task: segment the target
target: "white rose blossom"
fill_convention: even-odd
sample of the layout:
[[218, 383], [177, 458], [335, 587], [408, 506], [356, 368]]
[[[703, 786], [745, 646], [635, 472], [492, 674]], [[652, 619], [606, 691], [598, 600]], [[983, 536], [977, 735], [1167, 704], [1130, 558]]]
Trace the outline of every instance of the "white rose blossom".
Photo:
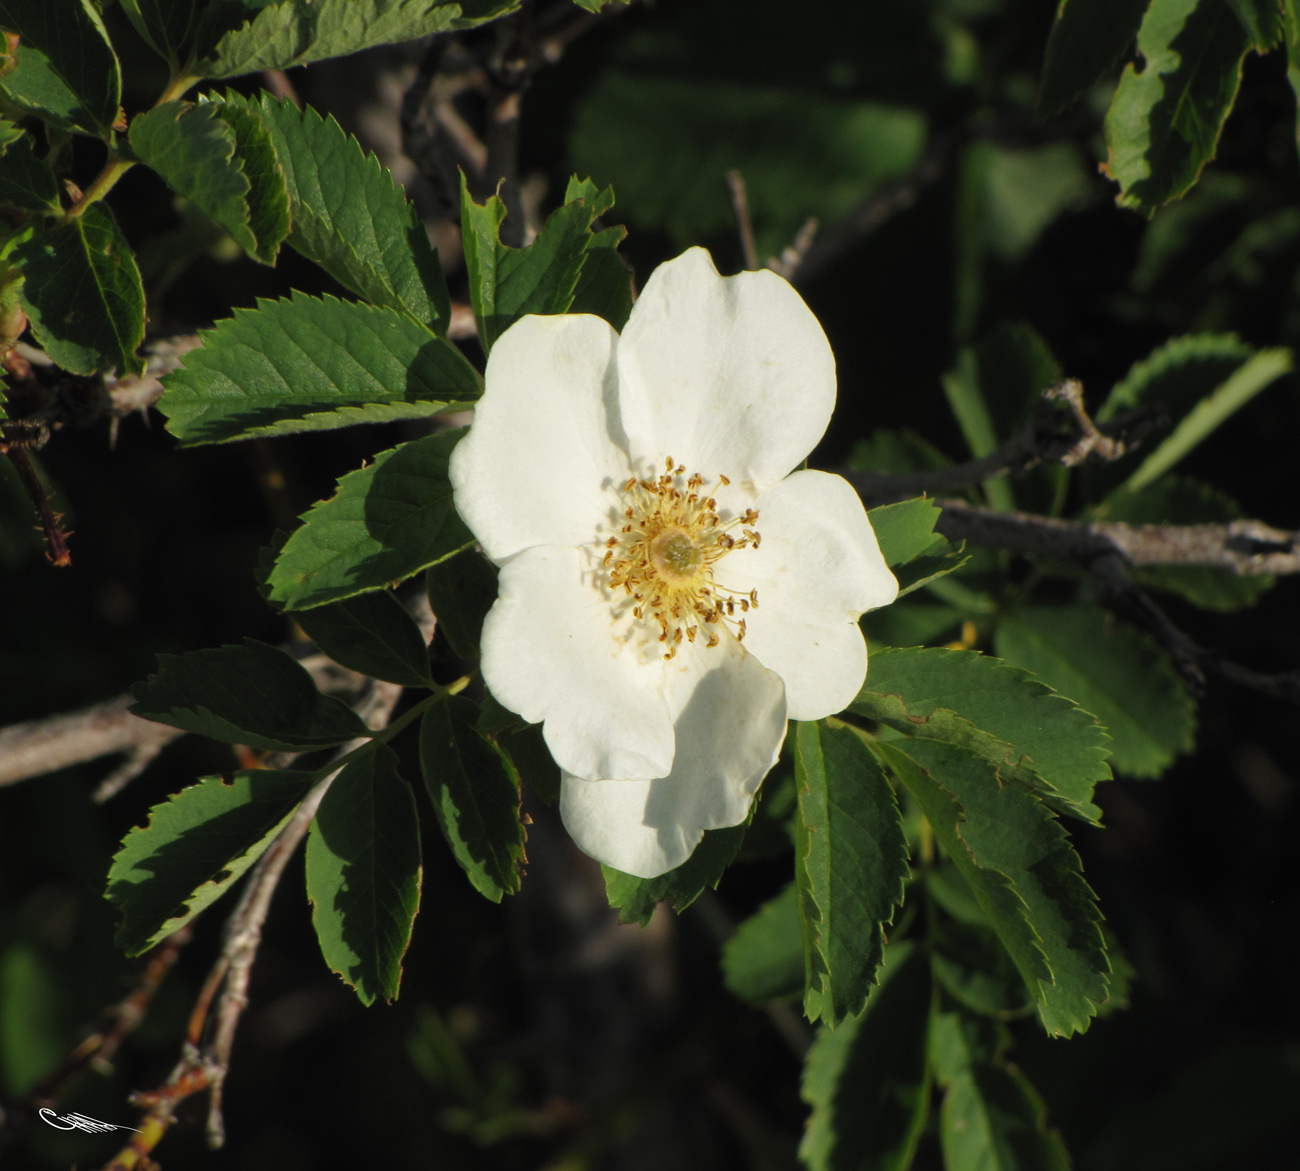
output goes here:
[[619, 870], [649, 879], [688, 859], [705, 830], [744, 822], [758, 787], [778, 758], [789, 718], [811, 721], [844, 709], [864, 683], [868, 656], [857, 618], [894, 600], [898, 591], [858, 496], [842, 477], [797, 467], [823, 436], [837, 397], [834, 358], [821, 326], [791, 285], [769, 271], [720, 277], [706, 251], [695, 247], [652, 273], [621, 335], [596, 315], [527, 316], [508, 329], [492, 349], [473, 426], [455, 450], [449, 467], [457, 508], [500, 573], [499, 595], [482, 628], [482, 673], [494, 697], [528, 722], [543, 722], [546, 742], [563, 773], [560, 806], [565, 825], [582, 851]]

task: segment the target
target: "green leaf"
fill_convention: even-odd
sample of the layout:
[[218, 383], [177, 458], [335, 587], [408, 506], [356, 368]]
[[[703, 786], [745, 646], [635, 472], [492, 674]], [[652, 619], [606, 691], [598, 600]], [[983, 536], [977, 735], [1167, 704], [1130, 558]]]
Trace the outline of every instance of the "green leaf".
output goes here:
[[197, 29], [200, 10], [198, 0], [120, 0], [123, 10], [141, 37], [162, 57], [168, 61], [174, 73], [187, 60]]
[[[915, 740], [905, 744], [877, 745], [922, 807], [944, 849], [962, 873], [1023, 977], [1048, 1034], [1066, 1036], [1086, 1030], [1097, 1006], [1107, 1000], [1109, 967], [1095, 897], [1083, 878], [1079, 860], [1059, 822], [1031, 792], [1015, 784], [1004, 784], [993, 766], [965, 750], [934, 741]], [[913, 768], [898, 764], [902, 754]]]
[[385, 308], [296, 293], [287, 300], [260, 302], [255, 310], [237, 309], [233, 317], [202, 333], [203, 347], [186, 354], [183, 367], [167, 376], [160, 408], [168, 417], [168, 429], [186, 444], [215, 443], [266, 435], [340, 428], [358, 423], [423, 418], [464, 408], [482, 393], [478, 374], [454, 345], [401, 313]]
[[1112, 764], [1117, 773], [1138, 778], [1159, 776], [1179, 752], [1190, 751], [1194, 744], [1195, 706], [1165, 654], [1148, 635], [1113, 619], [1101, 607], [1079, 606], [1022, 606], [1006, 613], [994, 632], [998, 656], [1030, 672], [1098, 718], [1111, 736]]
[[868, 516], [886, 563], [891, 569], [911, 561], [927, 552], [935, 543], [934, 526], [943, 512], [930, 499], [918, 498], [870, 509]]
[[227, 891], [275, 839], [293, 812], [319, 778], [315, 772], [247, 770], [225, 779], [213, 775], [175, 794], [151, 810], [148, 825], [131, 829], [114, 859], [105, 896], [124, 912], [116, 942], [131, 955], [140, 954], [185, 924]]
[[412, 441], [378, 455], [370, 466], [343, 476], [333, 497], [314, 505], [285, 544], [268, 578], [271, 602], [291, 610], [307, 609], [376, 589], [411, 576], [464, 548], [474, 540], [454, 510], [446, 465], [461, 432], [452, 431]]
[[307, 671], [283, 651], [249, 638], [243, 646], [232, 645], [180, 655], [159, 655], [159, 671], [133, 689], [137, 702], [130, 710], [140, 717], [228, 742], [279, 751], [302, 751], [336, 745], [370, 734], [360, 717], [339, 699], [321, 694]]
[[988, 1042], [966, 1036], [980, 1025], [952, 1013], [937, 1014], [933, 1029], [936, 1070], [946, 1091], [940, 1117], [940, 1137], [946, 1168], [983, 1168], [989, 1171], [1069, 1171], [1070, 1160], [1058, 1134], [1047, 1127], [1044, 1102], [1021, 1072], [988, 1050]]
[[1293, 353], [1285, 347], [1258, 351], [1211, 394], [1202, 400], [1182, 418], [1174, 429], [1146, 459], [1125, 485], [1132, 491], [1137, 491], [1161, 477], [1233, 414], [1276, 380], [1294, 369]]
[[312, 108], [300, 109], [287, 99], [278, 101], [266, 95], [257, 104], [229, 92], [221, 103], [234, 115], [256, 115], [268, 130], [287, 185], [293, 227], [287, 243], [363, 299], [403, 313], [443, 335], [450, 318], [450, 302], [443, 271], [421, 219], [386, 169], [332, 118], [324, 119]]
[[429, 708], [422, 719], [420, 733], [421, 772], [439, 823], [456, 859], [478, 891], [494, 903], [520, 889], [525, 856], [526, 833], [520, 812], [520, 778], [510, 758], [475, 728], [476, 704], [458, 695]]
[[3, 164], [0, 168], [0, 204], [37, 212], [56, 213], [61, 210], [58, 181], [48, 162], [35, 156], [30, 135], [23, 134], [3, 154]]
[[[851, 710], [914, 735], [944, 735], [935, 714], [950, 711], [1012, 750], [1000, 764], [1027, 766], [1084, 815], [1100, 814], [1091, 804], [1095, 784], [1112, 778], [1107, 759], [1111, 752], [1110, 738], [1095, 717], [1021, 669], [971, 650], [916, 649], [882, 649], [871, 654], [867, 679]], [[902, 702], [901, 714], [881, 701], [892, 698]]]
[[1048, 42], [1035, 112], [1038, 119], [1049, 118], [1065, 111], [1090, 87], [1108, 78], [1131, 49], [1147, 6], [1147, 0], [1061, 0]]
[[[1202, 399], [1213, 392], [1258, 353], [1235, 334], [1206, 334], [1187, 335], [1169, 340], [1132, 366], [1123, 379], [1114, 386], [1095, 416], [1098, 422], [1110, 422], [1123, 412], [1148, 404], [1159, 403], [1165, 406], [1172, 422], [1177, 423]], [[1156, 222], [1161, 223], [1172, 211]]]
[[[612, 247], [600, 247], [593, 241], [582, 268], [568, 312], [593, 314], [603, 318], [620, 333], [630, 316], [632, 304], [632, 278], [626, 263]], [[607, 234], [608, 230], [597, 235], [595, 241]], [[622, 235], [623, 229], [617, 231]]]
[[[474, 202], [462, 174], [462, 231], [471, 297], [483, 347], [489, 351], [499, 336], [515, 321], [527, 314], [561, 314], [572, 310], [580, 279], [590, 256], [597, 256], [599, 265], [607, 265], [612, 245], [620, 237], [590, 231], [593, 220], [613, 205], [611, 189], [599, 193], [589, 181], [571, 181], [568, 193], [572, 198], [551, 214], [533, 242], [523, 249], [502, 244], [498, 231], [506, 213], [504, 202], [491, 195], [483, 206]], [[591, 284], [582, 291], [587, 302], [596, 295]], [[591, 279], [599, 284], [603, 279], [598, 272]]]
[[426, 586], [431, 608], [438, 622], [438, 627], [458, 657], [471, 662], [479, 659], [482, 625], [497, 596], [498, 571], [494, 565], [472, 549], [465, 550], [430, 567], [426, 576]]
[[295, 621], [320, 650], [341, 665], [371, 677], [406, 686], [431, 686], [428, 648], [419, 627], [399, 601], [386, 591], [375, 591], [342, 601], [294, 614]]
[[[958, 353], [955, 367], [943, 375], [942, 384], [949, 405], [973, 456], [980, 459], [993, 452], [998, 445], [997, 430], [980, 386], [979, 367], [975, 351], [969, 347], [963, 347]], [[1015, 502], [1010, 484], [1005, 479], [995, 478], [984, 482], [985, 494], [993, 507], [1006, 511], [1014, 510]]]
[[878, 985], [872, 990], [863, 1013], [848, 1018], [835, 1030], [822, 1026], [809, 1053], [803, 1077], [802, 1096], [812, 1112], [798, 1153], [808, 1171], [904, 1171], [910, 1167], [928, 1115], [931, 1075], [928, 1058], [932, 992], [925, 951], [905, 943], [888, 949]]
[[381, 744], [344, 768], [329, 786], [313, 822], [306, 847], [307, 894], [313, 909], [313, 922], [326, 964], [354, 989], [362, 1003], [370, 1006], [379, 996], [390, 1002], [397, 998], [402, 971], [401, 962], [407, 948], [420, 899], [422, 870], [418, 815], [412, 790], [398, 775], [398, 760], [392, 750]]
[[0, 157], [6, 156], [9, 147], [25, 137], [25, 131], [7, 118], [0, 116]]
[[1300, 146], [1300, 0], [1282, 0], [1283, 37], [1287, 56], [1287, 76], [1293, 92], [1296, 96], [1297, 106], [1295, 138]]
[[485, 734], [502, 750], [521, 779], [545, 804], [553, 806], [560, 798], [561, 773], [545, 742], [541, 725], [533, 724]]
[[724, 944], [721, 960], [725, 986], [735, 995], [754, 1004], [761, 1005], [800, 996], [804, 986], [804, 960], [797, 885], [792, 881], [775, 897], [767, 901], [752, 915], [738, 926], [735, 934]]
[[[666, 901], [679, 913], [685, 910], [707, 889], [716, 889], [726, 869], [740, 852], [749, 819], [745, 823], [732, 827], [706, 831], [689, 859], [679, 867], [655, 878], [642, 879], [601, 864], [609, 905], [619, 910], [619, 922], [648, 924], [659, 902]], [[754, 805], [751, 804], [749, 818], [753, 817]]]
[[796, 726], [795, 771], [799, 810], [795, 831], [796, 877], [804, 941], [805, 973], [804, 1011], [810, 1020], [822, 1019], [832, 1027], [863, 1009], [883, 953], [883, 927], [891, 922], [909, 874], [907, 845], [895, 796], [884, 772], [856, 731], [845, 727], [800, 721]]
[[830, 225], [848, 215], [868, 194], [913, 169], [926, 145], [927, 119], [921, 110], [827, 93], [824, 86], [756, 85], [611, 69], [596, 78], [577, 106], [568, 148], [577, 168], [615, 186], [621, 211], [636, 225], [666, 233], [678, 248], [717, 238], [735, 239], [735, 217], [724, 176], [736, 168], [743, 174], [760, 259], [780, 253], [810, 216]]
[[38, 342], [55, 363], [72, 373], [86, 375], [116, 367], [120, 374], [141, 374], [145, 363], [134, 353], [144, 336], [144, 295], [139, 272], [129, 246], [107, 206], [96, 202], [73, 220], [36, 235], [15, 248], [11, 257], [26, 275], [19, 297]]
[[[223, 105], [207, 102], [198, 105], [177, 101], [152, 108], [133, 119], [129, 134], [131, 145], [142, 161], [159, 173], [174, 191], [195, 203], [227, 231], [249, 255], [266, 264], [272, 263], [289, 226], [289, 209], [283, 173], [279, 167], [267, 132], [255, 118], [242, 118], [238, 137]], [[245, 168], [245, 156], [259, 177], [257, 215], [253, 218], [253, 188]]]
[[910, 429], [876, 429], [867, 438], [856, 443], [845, 465], [854, 470], [878, 473], [926, 471], [950, 466], [951, 461], [931, 443]]
[[[19, 33], [22, 39], [18, 54], [18, 66], [0, 82], [12, 98], [39, 116], [47, 112], [55, 115], [52, 121], [61, 126], [108, 139], [122, 99], [119, 66], [97, 8], [88, 0], [61, 0], [55, 4], [33, 0], [0, 0], [0, 24]], [[41, 61], [26, 60], [34, 49]], [[54, 105], [44, 107], [46, 99], [53, 99]]]
[[192, 68], [200, 78], [223, 78], [261, 70], [289, 68], [382, 45], [420, 38], [431, 34], [471, 28], [515, 10], [520, 0], [462, 0], [458, 4], [437, 0], [318, 0], [308, 5], [295, 0], [282, 0], [278, 3], [261, 0], [238, 0], [228, 4], [210, 4], [202, 16], [201, 35], [206, 43], [200, 60]]
[[1285, 19], [1281, 4], [1273, 0], [1227, 0], [1230, 6], [1247, 34], [1252, 46], [1257, 52], [1264, 53], [1278, 46], [1283, 40]]
[[1017, 970], [981, 913], [982, 925], [976, 926], [949, 919], [941, 919], [935, 929], [931, 962], [935, 979], [952, 998], [971, 1011], [997, 1019], [1012, 1019], [1033, 1011], [1033, 1003]]
[[1109, 157], [1102, 170], [1120, 185], [1119, 204], [1150, 215], [1160, 206], [1186, 193], [1196, 182], [1204, 166], [1214, 157], [1220, 133], [1237, 97], [1243, 59], [1252, 42], [1229, 4], [1184, 0], [1151, 0], [1138, 33], [1138, 52], [1144, 63], [1141, 72], [1131, 63], [1124, 70], [1104, 123]]
[[[1229, 522], [1242, 516], [1241, 508], [1232, 499], [1209, 484], [1186, 477], [1166, 476], [1137, 493], [1122, 489], [1110, 495], [1089, 514], [1095, 519], [1140, 525], [1157, 524], [1208, 524]], [[1271, 575], [1241, 576], [1230, 570], [1207, 566], [1140, 566], [1133, 569], [1135, 578], [1145, 586], [1178, 595], [1205, 609], [1224, 611], [1238, 610], [1254, 604], [1277, 580]]]

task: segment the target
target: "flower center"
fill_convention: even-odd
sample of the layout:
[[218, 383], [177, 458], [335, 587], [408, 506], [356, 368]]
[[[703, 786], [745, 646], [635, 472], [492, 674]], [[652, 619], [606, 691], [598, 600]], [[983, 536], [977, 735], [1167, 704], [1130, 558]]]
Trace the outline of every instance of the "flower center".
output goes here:
[[[686, 468], [667, 458], [664, 472], [655, 479], [630, 478], [622, 487], [623, 523], [618, 533], [607, 540], [603, 564], [609, 571], [608, 586], [622, 593], [620, 608], [630, 602], [634, 619], [651, 621], [659, 627], [658, 641], [665, 645], [664, 659], [673, 659], [682, 640], [694, 642], [703, 628], [708, 648], [719, 644], [718, 623], [730, 625], [738, 640], [745, 638], [745, 613], [758, 606], [757, 589], [742, 594], [719, 583], [714, 575], [717, 563], [732, 550], [760, 546], [760, 534], [751, 527], [758, 519], [758, 511], [752, 508], [730, 521], [722, 522], [715, 499], [706, 493], [704, 477], [697, 472], [686, 476]], [[731, 481], [719, 474], [718, 483], [725, 486]], [[739, 527], [740, 536], [731, 535]]]

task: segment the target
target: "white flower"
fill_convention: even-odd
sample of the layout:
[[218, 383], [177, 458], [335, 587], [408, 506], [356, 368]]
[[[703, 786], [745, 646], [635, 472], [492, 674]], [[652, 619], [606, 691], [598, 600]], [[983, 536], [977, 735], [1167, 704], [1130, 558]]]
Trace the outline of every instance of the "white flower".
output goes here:
[[529, 722], [544, 721], [544, 737], [562, 772], [561, 813], [571, 835], [586, 853], [624, 872], [652, 878], [685, 862], [706, 830], [739, 824], [780, 751], [788, 719], [813, 720], [841, 710], [855, 697], [866, 675], [866, 647], [856, 620], [898, 594], [859, 498], [842, 478], [814, 470], [794, 471], [825, 432], [837, 395], [833, 354], [817, 320], [790, 285], [769, 271], [720, 278], [707, 252], [696, 247], [653, 272], [621, 336], [595, 315], [528, 316], [505, 331], [491, 352], [473, 426], [454, 451], [450, 471], [457, 509], [500, 570], [499, 595], [482, 629], [482, 671], [493, 696]]

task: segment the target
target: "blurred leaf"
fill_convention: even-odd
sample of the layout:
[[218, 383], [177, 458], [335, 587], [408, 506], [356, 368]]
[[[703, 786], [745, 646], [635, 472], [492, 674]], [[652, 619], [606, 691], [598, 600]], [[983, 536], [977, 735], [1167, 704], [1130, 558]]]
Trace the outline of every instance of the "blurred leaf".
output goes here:
[[1204, 166], [1215, 156], [1220, 132], [1235, 102], [1244, 57], [1251, 41], [1230, 4], [1185, 0], [1151, 0], [1138, 33], [1138, 52], [1144, 64], [1140, 72], [1133, 63], [1125, 67], [1105, 121], [1108, 158], [1102, 170], [1120, 185], [1119, 204], [1150, 215], [1160, 206], [1186, 193], [1196, 182]]
[[264, 263], [271, 263], [288, 228], [289, 211], [283, 175], [275, 161], [267, 134], [260, 124], [244, 121], [243, 128], [255, 146], [259, 140], [271, 156], [259, 167], [259, 188], [262, 194], [256, 225], [252, 220], [252, 189], [234, 127], [227, 121], [223, 107], [215, 103], [194, 104], [177, 101], [154, 107], [131, 120], [129, 141], [141, 161], [159, 173], [174, 191], [198, 205], [220, 224], [248, 254]]
[[765, 903], [752, 915], [741, 923], [734, 934], [724, 945], [721, 960], [725, 985], [736, 996], [758, 1005], [798, 997], [804, 988], [804, 957], [799, 913], [797, 883], [791, 882], [779, 894]]
[[951, 461], [930, 442], [911, 430], [876, 429], [866, 439], [857, 441], [845, 465], [854, 470], [879, 473], [925, 471], [949, 466]]
[[356, 138], [345, 133], [332, 117], [324, 119], [312, 108], [300, 109], [287, 99], [277, 101], [267, 94], [257, 103], [228, 92], [221, 104], [244, 117], [256, 115], [269, 131], [287, 186], [293, 226], [287, 243], [365, 300], [403, 313], [443, 335], [450, 318], [450, 300], [440, 262], [418, 213], [373, 154], [364, 153]]
[[1228, 0], [1229, 5], [1246, 32], [1253, 48], [1258, 52], [1263, 53], [1275, 48], [1281, 43], [1284, 33], [1284, 17], [1281, 4], [1273, 0]]
[[[743, 824], [723, 829], [707, 830], [689, 859], [679, 867], [655, 878], [643, 879], [601, 864], [609, 905], [619, 910], [619, 923], [637, 922], [643, 927], [649, 922], [659, 902], [666, 901], [679, 913], [685, 910], [707, 889], [716, 889], [725, 871], [740, 851], [749, 819]], [[753, 817], [754, 804], [750, 805], [749, 820]]]
[[230, 780], [212, 775], [177, 793], [151, 810], [148, 825], [130, 830], [112, 863], [106, 897], [121, 909], [123, 918], [116, 941], [130, 955], [138, 955], [177, 930], [226, 892], [266, 850], [319, 777], [317, 773], [253, 769], [236, 773]]
[[[958, 351], [955, 367], [943, 375], [942, 382], [945, 396], [971, 453], [977, 459], [989, 455], [997, 448], [999, 440], [997, 428], [980, 385], [980, 369], [975, 351], [968, 346]], [[992, 478], [984, 482], [983, 489], [990, 505], [1002, 511], [1013, 511], [1016, 506], [1011, 484], [1004, 478]]]
[[295, 613], [295, 621], [320, 650], [342, 666], [369, 676], [406, 686], [431, 686], [428, 648], [419, 627], [399, 601], [388, 591], [372, 591], [343, 601]]
[[1095, 416], [1098, 422], [1109, 422], [1123, 412], [1145, 404], [1161, 403], [1165, 405], [1173, 422], [1177, 422], [1203, 398], [1208, 396], [1254, 357], [1257, 351], [1234, 334], [1195, 334], [1171, 339], [1134, 364], [1120, 382], [1116, 383]]
[[904, 1171], [910, 1167], [927, 1120], [931, 1077], [928, 1055], [933, 993], [925, 950], [905, 943], [887, 950], [879, 984], [872, 989], [863, 1013], [846, 1018], [835, 1030], [822, 1026], [809, 1053], [803, 1077], [802, 1096], [812, 1112], [798, 1153], [808, 1171]]
[[519, 0], [463, 0], [459, 3], [445, 3], [440, 0], [317, 0], [309, 5], [293, 0], [235, 0], [222, 4], [208, 4], [200, 21], [201, 58], [192, 68], [199, 78], [223, 78], [261, 70], [281, 69], [437, 33], [470, 28], [515, 10]]
[[[513, 724], [505, 728], [490, 730], [484, 728], [480, 717], [478, 728], [502, 750], [521, 779], [545, 803], [552, 806], [560, 799], [561, 773], [546, 744], [540, 724], [527, 725], [515, 718]], [[484, 701], [484, 711], [490, 698], [489, 692]]]
[[940, 1137], [946, 1168], [978, 1168], [989, 1171], [1069, 1171], [1070, 1159], [1058, 1134], [1047, 1127], [1045, 1103], [1022, 1073], [989, 1050], [987, 1040], [975, 1041], [967, 1035], [977, 1024], [954, 1013], [939, 1013], [933, 1028], [936, 1072], [946, 1091], [940, 1117]]
[[942, 919], [936, 927], [931, 960], [934, 977], [948, 995], [972, 1012], [998, 1019], [1018, 1017], [1032, 1011], [1033, 1003], [1017, 970], [981, 913], [982, 926], [974, 926], [948, 919]]
[[454, 510], [447, 466], [450, 454], [461, 433], [453, 431], [414, 440], [378, 455], [370, 466], [343, 476], [333, 497], [317, 504], [302, 517], [303, 524], [289, 537], [269, 577], [270, 601], [289, 610], [307, 609], [383, 587], [419, 572], [464, 548], [474, 540]]
[[43, 158], [37, 158], [33, 152], [31, 136], [23, 134], [3, 155], [3, 163], [0, 167], [0, 204], [39, 212], [56, 213], [61, 210], [58, 181], [48, 162]]
[[307, 671], [286, 653], [251, 638], [243, 646], [231, 645], [179, 655], [159, 654], [159, 671], [133, 688], [136, 702], [130, 710], [138, 716], [226, 742], [279, 751], [302, 751], [336, 745], [370, 733], [358, 715], [339, 699], [321, 694]]
[[1017, 785], [1001, 783], [995, 767], [963, 749], [935, 741], [917, 740], [877, 745], [924, 811], [940, 843], [962, 874], [1023, 977], [1048, 1034], [1061, 1036], [1086, 1031], [1097, 1006], [1107, 1000], [1109, 969], [1095, 897], [1084, 880], [1079, 859], [1058, 821], [1032, 792]]
[[382, 996], [389, 1003], [397, 998], [405, 955], [420, 900], [422, 872], [418, 814], [411, 788], [399, 777], [397, 756], [381, 743], [342, 770], [327, 790], [311, 827], [306, 848], [307, 893], [313, 909], [313, 924], [327, 965], [352, 987], [365, 1006]]
[[56, 363], [73, 374], [89, 375], [115, 367], [120, 374], [140, 374], [145, 364], [134, 352], [144, 337], [145, 310], [143, 289], [132, 252], [107, 206], [97, 202], [71, 221], [37, 234], [15, 248], [11, 256], [26, 276], [19, 296], [38, 343]]
[[1048, 42], [1035, 113], [1039, 119], [1050, 118], [1065, 111], [1090, 87], [1108, 78], [1133, 46], [1148, 0], [1060, 0]]
[[1063, 214], [1084, 205], [1091, 195], [1092, 179], [1074, 143], [1058, 142], [1027, 149], [1009, 149], [986, 139], [978, 139], [965, 149], [959, 171], [959, 192], [957, 205], [954, 334], [961, 341], [975, 332], [983, 299], [987, 260], [993, 257], [1009, 265], [1026, 256], [1043, 231]]
[[[88, 0], [59, 0], [53, 3], [36, 0], [0, 0], [0, 25], [17, 31], [22, 39], [17, 68], [2, 78], [0, 84], [18, 103], [40, 116], [48, 110], [56, 124], [107, 139], [120, 109], [121, 83], [118, 63], [97, 8]], [[42, 62], [23, 59], [34, 49], [42, 57]], [[44, 107], [46, 98], [54, 98], [54, 105]]]
[[[25, 137], [25, 131], [7, 118], [0, 114], [0, 157], [4, 157], [12, 144], [21, 140]], [[4, 88], [0, 84], [0, 89]]]
[[919, 159], [927, 135], [926, 117], [918, 110], [776, 86], [760, 86], [608, 71], [596, 81], [577, 108], [569, 146], [577, 168], [614, 184], [623, 212], [638, 226], [665, 231], [679, 248], [724, 232], [734, 239], [735, 219], [724, 178], [734, 168], [743, 174], [760, 256], [779, 254], [810, 215], [828, 224], [846, 216], [877, 187], [908, 172]]
[[1300, 0], [1282, 0], [1281, 4], [1283, 36], [1287, 57], [1287, 75], [1293, 92], [1296, 96], [1297, 106], [1295, 138], [1300, 146]]
[[520, 814], [520, 778], [509, 757], [475, 728], [476, 704], [462, 697], [454, 696], [429, 708], [422, 719], [420, 733], [420, 761], [425, 783], [439, 823], [453, 853], [473, 885], [486, 898], [494, 902], [519, 891], [525, 862], [526, 833]]
[[467, 661], [476, 661], [479, 657], [482, 626], [488, 612], [496, 599], [498, 574], [495, 566], [472, 548], [468, 548], [431, 566], [426, 575], [426, 586], [431, 608], [438, 622], [438, 627], [457, 656]]
[[1174, 429], [1127, 480], [1126, 487], [1135, 492], [1161, 477], [1204, 439], [1262, 390], [1295, 368], [1292, 353], [1287, 347], [1258, 351], [1210, 395], [1203, 399], [1182, 418]]
[[894, 650], [886, 648], [872, 654], [864, 688], [850, 709], [873, 718], [883, 718], [872, 696], [900, 698], [916, 735], [937, 712], [950, 710], [991, 736], [1014, 747], [1007, 765], [1027, 764], [1068, 801], [1095, 815], [1100, 812], [1090, 805], [1095, 784], [1112, 778], [1107, 759], [1111, 750], [1110, 738], [1092, 715], [1021, 669], [974, 651], [935, 648]]
[[795, 832], [796, 872], [805, 961], [804, 1012], [810, 1020], [822, 1019], [830, 1028], [863, 1009], [883, 953], [884, 932], [901, 900], [909, 873], [908, 852], [895, 796], [887, 777], [856, 731], [846, 727], [799, 721], [796, 726], [795, 771], [799, 808]]
[[1118, 774], [1139, 778], [1159, 776], [1179, 752], [1191, 751], [1195, 739], [1195, 706], [1165, 654], [1148, 635], [1113, 619], [1102, 608], [1080, 605], [1067, 606], [1022, 606], [1006, 612], [995, 630], [995, 644], [998, 655], [1038, 677], [1097, 717], [1111, 736], [1112, 765]]
[[297, 291], [290, 299], [259, 302], [257, 309], [235, 309], [234, 316], [201, 333], [203, 346], [186, 354], [181, 368], [166, 376], [160, 408], [168, 419], [168, 429], [185, 444], [218, 443], [265, 435], [334, 429], [360, 423], [427, 417], [463, 408], [482, 394], [479, 375], [454, 345], [398, 311], [327, 297], [317, 299]]
[[962, 621], [962, 613], [951, 605], [909, 598], [863, 615], [860, 623], [874, 654], [878, 652], [878, 644], [905, 647], [929, 644], [959, 629]]
[[1194, 189], [1183, 198], [1160, 209], [1146, 225], [1131, 280], [1134, 291], [1148, 295], [1157, 291], [1178, 290], [1207, 279], [1206, 269], [1208, 256], [1221, 252], [1224, 234], [1238, 232], [1242, 220], [1248, 220], [1255, 212], [1253, 196], [1257, 196], [1257, 186], [1244, 176], [1213, 171], [1203, 176]]
[[61, 999], [57, 970], [33, 943], [23, 938], [12, 939], [0, 954], [0, 1071], [7, 1096], [14, 1100], [23, 1097], [57, 1066], [68, 1045], [60, 1020]]
[[174, 73], [186, 61], [196, 32], [201, 8], [199, 0], [121, 0], [122, 9], [138, 33], [171, 67]]
[[[1165, 476], [1137, 493], [1124, 489], [1111, 494], [1089, 514], [1096, 519], [1139, 525], [1158, 524], [1208, 524], [1229, 522], [1242, 516], [1241, 508], [1232, 499], [1209, 484], [1186, 477]], [[1271, 575], [1243, 576], [1227, 569], [1193, 565], [1134, 567], [1134, 575], [1141, 584], [1180, 596], [1202, 608], [1223, 611], [1239, 610], [1254, 604], [1277, 580]]]
[[[504, 203], [494, 194], [482, 206], [473, 201], [462, 174], [461, 223], [472, 302], [484, 349], [489, 351], [503, 331], [525, 314], [553, 314], [570, 312], [589, 258], [598, 257], [598, 264], [607, 265], [622, 228], [592, 233], [592, 221], [613, 206], [613, 190], [599, 191], [589, 180], [570, 180], [566, 203], [552, 212], [532, 243], [521, 249], [502, 244], [498, 233], [506, 212]], [[629, 304], [619, 287], [597, 272], [582, 290], [588, 311], [599, 308], [592, 300], [602, 291], [617, 296], [613, 318], [617, 319]]]

